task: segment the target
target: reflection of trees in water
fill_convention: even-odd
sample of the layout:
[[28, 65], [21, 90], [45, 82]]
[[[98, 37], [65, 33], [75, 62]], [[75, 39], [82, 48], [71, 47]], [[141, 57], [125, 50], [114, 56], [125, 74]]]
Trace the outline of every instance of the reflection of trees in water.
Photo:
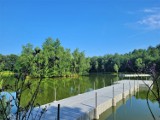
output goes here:
[[[135, 97], [138, 99], [146, 100], [147, 96], [146, 98], [148, 91], [148, 89], [146, 87], [144, 91], [144, 89], [137, 92]], [[154, 95], [150, 92], [148, 99], [152, 102], [157, 102], [157, 100], [156, 100]], [[156, 92], [156, 90], [157, 89], [153, 88], [153, 91]]]
[[[109, 85], [110, 85], [110, 80], [112, 79], [116, 79], [115, 76], [107, 74], [96, 74], [98, 75], [84, 76], [83, 76], [75, 78], [63, 78], [45, 79], [41, 80], [41, 83], [38, 89], [38, 95], [35, 100], [33, 104], [33, 106], [36, 106], [38, 102], [40, 104], [45, 104], [51, 102], [53, 102], [55, 99], [55, 87], [56, 89], [57, 94], [56, 97], [57, 98], [56, 100], [62, 99], [82, 93], [93, 90], [93, 83], [95, 82], [96, 89], [104, 87], [104, 82], [106, 86]], [[24, 85], [29, 85], [29, 83], [31, 83], [29, 87], [28, 88], [30, 89], [27, 89], [21, 93], [21, 98], [20, 105], [23, 109], [25, 107], [32, 98], [34, 93], [37, 89], [37, 87], [36, 87], [39, 83], [40, 79], [26, 79]], [[2, 82], [1, 87], [8, 85], [13, 87], [14, 88], [15, 82], [17, 80], [9, 78], [4, 82]], [[21, 85], [23, 82], [24, 81], [19, 81], [19, 85]], [[9, 89], [8, 92], [12, 92]], [[14, 89], [11, 90], [14, 92]], [[6, 91], [8, 89], [5, 89]]]
[[[96, 89], [98, 89], [104, 87], [104, 82], [106, 87], [107, 86], [111, 84], [110, 83], [111, 79], [116, 80], [117, 80], [116, 75], [104, 74], [96, 74], [88, 76], [83, 76], [75, 78], [65, 78], [43, 79], [40, 86], [40, 93], [39, 93], [37, 98], [36, 101], [37, 102], [41, 104], [45, 104], [51, 102], [53, 102], [55, 99], [55, 87], [56, 89], [56, 99], [58, 100], [62, 99], [82, 93], [93, 90], [94, 88], [94, 81], [95, 83]], [[35, 80], [29, 80], [34, 82], [33, 83], [31, 89], [31, 90], [25, 92], [23, 95], [25, 99], [25, 101], [24, 102], [23, 99], [21, 104], [25, 105], [27, 101], [27, 99], [29, 99], [31, 95], [30, 92], [34, 91], [34, 86], [36, 86], [38, 80], [34, 79]]]
[[153, 119], [156, 120], [156, 117], [154, 113], [153, 114], [152, 105], [151, 107], [150, 102], [154, 103], [158, 103], [160, 107], [160, 80], [159, 76], [160, 78], [158, 71], [157, 73], [155, 69], [153, 70], [151, 76], [152, 74], [152, 80], [153, 82], [150, 86], [146, 85], [147, 87], [147, 89], [142, 91], [142, 90], [136, 94], [136, 98], [142, 99], [146, 99], [147, 101], [147, 105], [149, 110], [151, 114]]
[[5, 95], [1, 95], [1, 92], [0, 94], [1, 98], [0, 96], [1, 101], [0, 102], [1, 102], [0, 105], [0, 119], [2, 119], [6, 118], [6, 120], [8, 115], [9, 115], [11, 108], [10, 110], [11, 105], [10, 104], [10, 100], [7, 100]]

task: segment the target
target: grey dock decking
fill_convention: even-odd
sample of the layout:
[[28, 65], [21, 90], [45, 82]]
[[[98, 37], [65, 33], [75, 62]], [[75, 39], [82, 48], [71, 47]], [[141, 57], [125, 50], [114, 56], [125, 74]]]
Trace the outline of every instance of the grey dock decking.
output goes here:
[[150, 77], [150, 75], [148, 74], [120, 74], [121, 77]]
[[[150, 86], [152, 83], [152, 81], [132, 80], [121, 80], [123, 81], [118, 81], [116, 84], [109, 86], [96, 90], [89, 92], [81, 94], [71, 97], [54, 102], [47, 104], [41, 106], [41, 108], [47, 107], [47, 111], [42, 117], [43, 120], [56, 120], [57, 118], [57, 107], [59, 103], [60, 105], [60, 120], [87, 120], [98, 119], [100, 114], [101, 114], [105, 111], [111, 107], [117, 105], [115, 104], [124, 98], [128, 95], [133, 93], [139, 89], [139, 87], [144, 86], [145, 86], [144, 82], [148, 85]], [[37, 109], [39, 112], [39, 108], [35, 108], [31, 115], [35, 116], [37, 113]], [[95, 92], [97, 95], [97, 106], [96, 108], [95, 96]], [[113, 93], [113, 85], [114, 87], [114, 96]], [[123, 86], [124, 83], [124, 88]]]

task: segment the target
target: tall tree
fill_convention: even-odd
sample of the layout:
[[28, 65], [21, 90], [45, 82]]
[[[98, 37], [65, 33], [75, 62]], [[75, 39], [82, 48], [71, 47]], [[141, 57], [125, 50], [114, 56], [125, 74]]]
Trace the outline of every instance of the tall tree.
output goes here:
[[143, 69], [145, 65], [144, 64], [142, 58], [137, 58], [135, 61], [135, 65], [137, 68], [136, 69], [141, 72], [142, 72]]
[[18, 58], [18, 56], [13, 54], [9, 55], [8, 54], [5, 58], [5, 69], [10, 71], [14, 71], [15, 65]]
[[117, 64], [116, 64], [115, 63], [113, 67], [116, 72], [117, 74], [119, 70], [119, 68]]
[[34, 50], [33, 49], [33, 45], [32, 45], [29, 43], [24, 46], [22, 46], [22, 52], [18, 59], [17, 59], [15, 67], [15, 71], [18, 72], [26, 73], [27, 75], [31, 75], [32, 68], [33, 62], [33, 56], [34, 58], [33, 54]]

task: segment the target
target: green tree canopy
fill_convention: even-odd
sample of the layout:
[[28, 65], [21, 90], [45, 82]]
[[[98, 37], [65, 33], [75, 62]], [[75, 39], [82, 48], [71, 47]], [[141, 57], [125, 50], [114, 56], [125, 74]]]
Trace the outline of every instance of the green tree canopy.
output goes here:
[[119, 70], [119, 68], [117, 64], [116, 64], [115, 63], [113, 67], [116, 72], [117, 74]]

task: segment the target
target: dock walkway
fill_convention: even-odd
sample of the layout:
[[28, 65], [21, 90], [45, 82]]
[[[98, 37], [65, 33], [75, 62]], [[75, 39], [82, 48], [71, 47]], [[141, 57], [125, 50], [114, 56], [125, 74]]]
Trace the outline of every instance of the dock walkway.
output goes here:
[[[57, 107], [59, 103], [60, 105], [60, 120], [87, 120], [98, 119], [100, 114], [101, 114], [108, 109], [113, 106], [116, 106], [117, 101], [118, 102], [124, 98], [124, 100], [126, 96], [135, 92], [139, 90], [139, 87], [144, 86], [145, 86], [144, 82], [148, 85], [150, 86], [152, 83], [152, 81], [132, 80], [121, 80], [123, 81], [118, 81], [116, 84], [99, 89], [89, 92], [81, 94], [71, 97], [54, 102], [47, 104], [41, 106], [41, 108], [47, 107], [47, 111], [42, 117], [43, 120], [57, 120]], [[39, 108], [35, 108], [33, 112], [32, 113], [33, 116], [37, 114], [37, 109], [39, 112]]]
[[130, 77], [128, 78], [133, 77], [151, 77], [151, 75], [147, 74], [120, 74], [120, 77]]

